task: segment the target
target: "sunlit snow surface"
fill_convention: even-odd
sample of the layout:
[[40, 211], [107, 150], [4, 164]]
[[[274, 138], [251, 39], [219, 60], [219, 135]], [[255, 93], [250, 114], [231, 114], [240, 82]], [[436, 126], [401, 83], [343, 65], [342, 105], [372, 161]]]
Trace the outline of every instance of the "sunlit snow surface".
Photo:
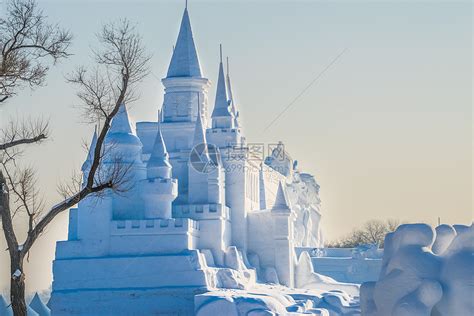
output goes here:
[[382, 271], [378, 282], [366, 282], [361, 288], [361, 297], [362, 309], [366, 316], [392, 315], [403, 316], [431, 316], [473, 315], [474, 307], [474, 226], [457, 225], [453, 226], [445, 225], [438, 226], [435, 230], [427, 224], [408, 224], [400, 226], [394, 233], [387, 234], [385, 241], [385, 248]]
[[352, 297], [341, 291], [336, 290], [328, 291], [313, 289], [291, 289], [280, 285], [264, 284], [257, 284], [253, 288], [246, 290], [230, 290], [220, 289], [196, 296], [195, 301], [196, 315], [200, 316], [219, 315], [247, 315], [252, 316], [265, 315], [359, 315], [360, 311], [358, 297]]

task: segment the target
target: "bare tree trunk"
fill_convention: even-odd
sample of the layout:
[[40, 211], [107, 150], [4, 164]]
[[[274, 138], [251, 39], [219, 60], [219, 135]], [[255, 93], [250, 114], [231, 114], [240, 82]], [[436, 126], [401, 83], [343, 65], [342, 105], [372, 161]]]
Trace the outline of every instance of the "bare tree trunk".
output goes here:
[[[69, 81], [80, 86], [78, 95], [84, 103], [87, 114], [97, 118], [98, 113], [103, 120], [103, 126], [98, 136], [87, 178], [83, 186], [79, 186], [67, 194], [64, 201], [54, 206], [44, 214], [41, 213], [42, 208], [35, 199], [36, 191], [34, 172], [26, 169], [16, 174], [9, 170], [20, 170], [15, 164], [15, 155], [11, 156], [6, 152], [10, 148], [17, 154], [21, 151], [19, 146], [38, 143], [47, 138], [47, 124], [21, 125], [12, 124], [10, 129], [0, 131], [0, 154], [6, 153], [6, 161], [0, 161], [0, 218], [4, 236], [8, 246], [11, 267], [10, 294], [12, 308], [15, 316], [27, 316], [27, 308], [25, 297], [25, 276], [22, 263], [37, 239], [57, 215], [69, 209], [89, 195], [102, 193], [106, 190], [117, 192], [127, 191], [127, 172], [129, 167], [118, 163], [104, 173], [100, 169], [105, 148], [103, 146], [113, 118], [118, 113], [120, 106], [135, 99], [131, 87], [136, 84], [148, 74], [148, 62], [150, 57], [146, 55], [139, 36], [128, 21], [124, 20], [119, 24], [107, 24], [98, 36], [104, 50], [95, 52], [97, 67], [94, 73], [86, 76], [86, 69], [81, 67]], [[39, 57], [50, 56], [56, 60], [68, 56], [65, 50], [68, 46], [71, 38], [69, 33], [35, 21], [42, 18], [41, 14], [31, 15], [36, 0], [11, 0], [13, 10], [27, 13], [18, 15], [27, 17], [27, 23], [16, 23], [15, 19], [0, 20], [4, 30], [16, 30], [17, 24], [27, 25], [31, 19], [40, 25], [25, 35], [23, 29], [13, 33], [12, 45], [4, 48], [0, 42], [0, 61], [16, 61], [21, 65], [30, 65], [30, 60], [35, 62], [33, 69], [29, 67], [13, 79], [27, 81], [32, 87], [41, 84], [48, 67], [36, 62]], [[13, 217], [19, 210], [28, 214], [29, 228], [25, 240], [19, 244], [13, 222]], [[0, 104], [16, 92], [4, 91], [1, 85], [5, 86], [4, 63], [0, 63]], [[37, 47], [37, 42], [46, 43], [46, 47], [38, 47], [37, 51], [29, 51], [29, 40]], [[0, 30], [0, 38], [9, 37]], [[11, 51], [16, 53], [13, 60]], [[24, 74], [26, 70], [28, 77]]]
[[11, 277], [10, 290], [10, 296], [12, 308], [15, 316], [26, 316], [27, 312], [25, 297], [25, 280], [23, 270], [23, 254], [18, 247], [18, 243], [14, 232], [13, 223], [11, 217], [9, 197], [9, 192], [6, 180], [1, 170], [0, 171], [0, 218], [2, 222], [3, 231], [6, 239], [10, 256]]
[[[25, 280], [23, 272], [23, 259], [18, 255], [11, 258], [11, 274], [12, 276], [10, 286], [10, 295], [13, 312], [15, 316], [27, 316], [27, 308], [25, 298]], [[14, 277], [18, 274], [18, 271], [22, 274], [17, 277]]]

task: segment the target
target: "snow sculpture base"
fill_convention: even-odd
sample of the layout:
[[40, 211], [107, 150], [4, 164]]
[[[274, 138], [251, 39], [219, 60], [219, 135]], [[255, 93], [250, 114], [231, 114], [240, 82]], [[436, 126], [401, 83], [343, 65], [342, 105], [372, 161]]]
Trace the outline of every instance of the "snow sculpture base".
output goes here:
[[54, 275], [61, 275], [60, 281], [54, 280], [53, 285], [53, 291], [50, 303], [55, 315], [144, 315], [154, 310], [159, 311], [160, 315], [168, 313], [190, 315], [194, 312], [194, 295], [206, 292], [212, 274], [206, 272], [206, 265], [202, 255], [196, 250], [192, 250], [185, 253], [168, 255], [115, 257], [93, 258], [80, 258], [54, 261]]

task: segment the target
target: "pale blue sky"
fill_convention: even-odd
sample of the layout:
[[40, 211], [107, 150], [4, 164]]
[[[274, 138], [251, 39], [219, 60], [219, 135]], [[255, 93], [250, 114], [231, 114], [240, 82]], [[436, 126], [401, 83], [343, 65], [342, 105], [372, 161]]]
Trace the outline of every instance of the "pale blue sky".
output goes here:
[[[233, 86], [249, 141], [271, 143], [281, 139], [303, 170], [314, 174], [320, 184], [323, 203], [324, 228], [329, 239], [339, 237], [370, 218], [396, 218], [407, 221], [422, 221], [435, 224], [438, 216], [447, 223], [469, 223], [472, 219], [472, 6], [471, 2], [385, 1], [207, 1], [189, 0], [190, 17], [204, 74], [214, 83], [217, 76], [219, 43], [223, 44], [224, 54], [230, 56]], [[94, 38], [102, 23], [126, 17], [136, 23], [149, 51], [153, 54], [152, 73], [140, 87], [141, 99], [129, 110], [134, 120], [153, 120], [162, 101], [163, 88], [159, 80], [165, 75], [179, 27], [184, 1], [39, 1], [49, 18], [74, 32], [73, 56], [49, 73], [47, 86], [32, 92], [27, 90], [0, 110], [0, 124], [10, 115], [42, 115], [51, 118], [52, 138], [46, 145], [32, 149], [30, 163], [38, 167], [46, 199], [55, 203], [55, 186], [80, 166], [84, 157], [81, 141], [89, 140], [93, 127], [81, 124], [73, 88], [64, 82], [64, 75], [77, 65], [86, 64], [91, 60], [90, 47], [96, 45]], [[54, 239], [65, 238], [66, 216], [61, 216], [33, 251], [30, 271], [32, 288], [45, 288], [50, 280], [50, 261], [54, 253]], [[345, 53], [268, 131], [262, 131], [344, 48]], [[2, 273], [0, 287], [8, 280], [8, 274]], [[209, 104], [213, 105], [215, 90], [212, 86]]]

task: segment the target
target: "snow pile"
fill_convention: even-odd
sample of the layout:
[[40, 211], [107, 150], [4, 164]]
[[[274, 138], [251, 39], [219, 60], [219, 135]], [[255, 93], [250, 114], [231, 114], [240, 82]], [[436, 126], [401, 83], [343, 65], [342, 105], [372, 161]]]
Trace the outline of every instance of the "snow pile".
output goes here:
[[361, 288], [361, 305], [364, 315], [371, 316], [412, 316], [435, 315], [439, 316], [468, 315], [474, 310], [474, 302], [472, 298], [474, 291], [474, 227], [458, 225], [452, 227], [448, 225], [437, 226], [436, 230], [425, 224], [408, 224], [401, 226], [394, 232], [387, 235], [385, 239], [385, 249], [382, 270], [378, 281], [364, 283]]
[[[277, 280], [273, 283], [255, 283], [253, 277], [244, 275], [254, 271], [247, 268], [246, 258], [241, 256], [239, 250], [228, 251], [226, 260], [232, 268], [210, 268], [210, 271], [217, 271], [218, 286], [208, 292], [194, 296], [195, 316], [207, 316], [224, 315], [228, 316], [239, 315], [253, 316], [266, 315], [324, 315], [329, 316], [352, 315], [360, 315], [360, 306], [358, 298], [359, 292], [359, 285], [338, 282], [330, 278], [314, 273], [312, 263], [308, 252], [302, 252], [295, 268], [295, 288], [291, 288], [278, 284]], [[256, 265], [255, 258], [252, 257], [248, 259]], [[272, 278], [266, 275], [266, 279]]]
[[301, 253], [298, 262], [295, 269], [295, 284], [297, 288], [326, 290], [329, 291], [334, 290], [339, 291], [343, 291], [350, 295], [355, 296], [359, 296], [359, 286], [355, 284], [338, 282], [331, 278], [314, 272], [313, 264], [309, 255], [308, 252], [305, 251]]
[[307, 289], [294, 289], [279, 285], [259, 284], [247, 291], [237, 290], [220, 290], [220, 289], [195, 296], [195, 316], [214, 316], [218, 315], [235, 316], [245, 315], [243, 316], [298, 315], [322, 315], [327, 316], [360, 315], [360, 309], [358, 300], [340, 291], [333, 291], [327, 292], [315, 289], [311, 290]]
[[256, 281], [256, 271], [253, 269], [248, 269], [241, 252], [234, 246], [230, 246], [225, 255], [225, 263], [226, 267], [214, 267], [212, 260], [212, 256], [208, 255], [210, 251], [203, 252], [205, 269], [210, 287], [214, 288], [229, 289], [237, 289], [244, 290], [254, 285]]

